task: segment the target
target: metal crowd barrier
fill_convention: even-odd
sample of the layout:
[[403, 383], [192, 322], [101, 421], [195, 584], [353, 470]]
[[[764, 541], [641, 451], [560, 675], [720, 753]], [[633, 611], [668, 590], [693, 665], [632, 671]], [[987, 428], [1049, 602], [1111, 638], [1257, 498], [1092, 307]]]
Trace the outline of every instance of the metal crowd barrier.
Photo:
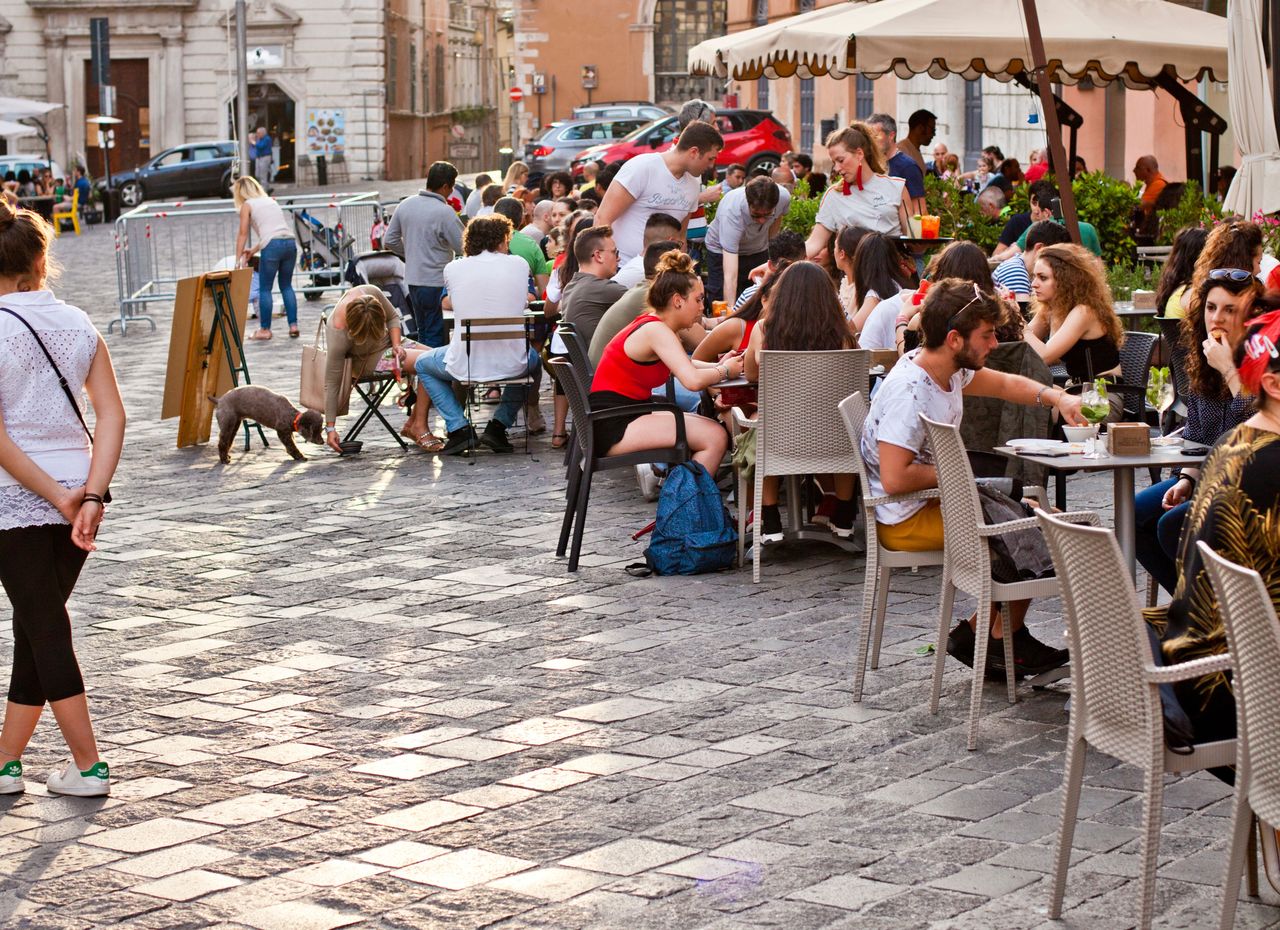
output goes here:
[[[220, 268], [233, 267], [240, 216], [231, 199], [146, 203], [118, 217], [114, 226], [119, 315], [108, 327], [108, 333], [118, 323], [123, 335], [130, 323], [146, 321], [154, 331], [155, 322], [144, 312], [148, 304], [171, 302], [176, 296], [176, 281]], [[298, 258], [293, 275], [294, 288], [307, 300], [320, 300], [326, 290], [342, 288], [345, 266], [356, 255], [370, 249], [370, 230], [382, 209], [377, 191], [364, 192], [309, 194], [275, 198], [292, 221], [298, 241]]]

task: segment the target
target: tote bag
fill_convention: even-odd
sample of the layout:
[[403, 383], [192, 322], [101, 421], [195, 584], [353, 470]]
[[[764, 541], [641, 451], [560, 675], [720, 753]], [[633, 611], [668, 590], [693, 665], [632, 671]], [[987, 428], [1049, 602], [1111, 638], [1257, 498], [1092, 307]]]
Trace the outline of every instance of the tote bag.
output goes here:
[[[303, 407], [323, 412], [325, 408], [325, 383], [328, 358], [327, 341], [325, 335], [326, 317], [321, 315], [314, 344], [303, 347], [302, 354], [299, 400]], [[352, 377], [352, 362], [349, 357], [344, 360], [342, 372], [337, 415], [348, 414]]]

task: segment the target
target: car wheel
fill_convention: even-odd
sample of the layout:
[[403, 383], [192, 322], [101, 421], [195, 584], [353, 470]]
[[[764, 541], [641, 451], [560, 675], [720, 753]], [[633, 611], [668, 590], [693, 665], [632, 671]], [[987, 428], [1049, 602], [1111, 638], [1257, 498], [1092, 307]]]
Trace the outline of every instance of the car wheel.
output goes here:
[[120, 191], [121, 202], [126, 206], [132, 208], [141, 204], [144, 198], [144, 193], [140, 184], [136, 181], [129, 181], [121, 186]]
[[767, 154], [758, 156], [752, 159], [747, 166], [749, 176], [760, 168], [770, 172], [781, 164], [781, 157], [773, 152]]

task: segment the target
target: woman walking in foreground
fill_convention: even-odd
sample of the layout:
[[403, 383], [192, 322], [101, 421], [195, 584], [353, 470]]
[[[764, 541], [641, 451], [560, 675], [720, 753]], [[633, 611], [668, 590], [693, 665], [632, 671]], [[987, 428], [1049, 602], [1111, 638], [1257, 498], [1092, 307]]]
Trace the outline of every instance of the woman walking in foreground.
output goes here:
[[[110, 789], [109, 769], [99, 756], [81, 675], [72, 643], [70, 618], [65, 607], [88, 553], [96, 550], [95, 539], [123, 444], [125, 414], [107, 348], [86, 313], [57, 299], [48, 288], [53, 228], [36, 213], [0, 204], [0, 580], [12, 606], [14, 635], [13, 665], [0, 742], [0, 795], [24, 791], [21, 757], [48, 702], [73, 758], [50, 775], [46, 784], [51, 793], [84, 796], [107, 795]], [[96, 427], [91, 439], [80, 408], [86, 390], [96, 412]]]

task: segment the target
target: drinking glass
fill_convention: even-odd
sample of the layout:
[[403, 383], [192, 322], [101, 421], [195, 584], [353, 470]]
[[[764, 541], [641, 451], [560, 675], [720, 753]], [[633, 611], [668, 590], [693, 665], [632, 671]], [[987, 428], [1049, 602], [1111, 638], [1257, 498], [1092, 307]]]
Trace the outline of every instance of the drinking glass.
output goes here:
[[[1081, 396], [1082, 403], [1081, 414], [1089, 423], [1097, 428], [1110, 415], [1110, 405], [1106, 394], [1096, 388], [1087, 389]], [[1085, 441], [1084, 457], [1091, 458], [1102, 458], [1107, 456], [1104, 444], [1096, 430], [1094, 437]]]
[[1153, 407], [1157, 409], [1159, 417], [1158, 421], [1162, 434], [1160, 438], [1153, 440], [1153, 444], [1158, 446], [1173, 445], [1179, 441], [1175, 438], [1165, 437], [1163, 433], [1165, 413], [1174, 404], [1174, 388], [1167, 368], [1152, 369], [1146, 391], [1146, 400]]

